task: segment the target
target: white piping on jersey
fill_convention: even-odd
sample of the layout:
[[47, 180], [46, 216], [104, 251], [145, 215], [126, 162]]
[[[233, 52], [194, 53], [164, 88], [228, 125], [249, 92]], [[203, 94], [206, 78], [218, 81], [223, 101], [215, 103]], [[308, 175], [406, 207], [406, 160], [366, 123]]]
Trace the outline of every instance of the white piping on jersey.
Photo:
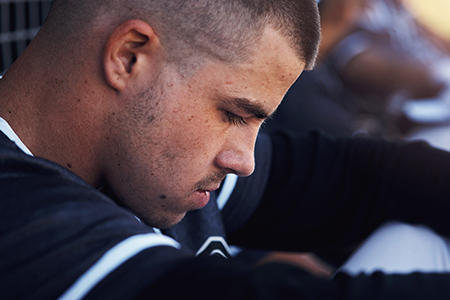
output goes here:
[[152, 233], [147, 234], [135, 235], [124, 240], [109, 250], [93, 265], [81, 276], [75, 282], [63, 295], [58, 298], [60, 300], [67, 300], [80, 299], [87, 295], [97, 284], [116, 269], [122, 264], [137, 254], [146, 249], [159, 246], [168, 246], [180, 249], [180, 245], [170, 237]]
[[[229, 255], [231, 255], [231, 251], [228, 244], [222, 236], [210, 236], [208, 238], [197, 252], [196, 255], [197, 256], [203, 252], [211, 243], [216, 242], [217, 242], [223, 245], [224, 249], [226, 250]], [[212, 255], [217, 250], [213, 250], [211, 254], [209, 255]], [[226, 258], [227, 257], [223, 254], [220, 255], [222, 255]]]
[[162, 235], [162, 233], [160, 229], [158, 228], [153, 227], [153, 231], [154, 230], [156, 234], [158, 234]]
[[223, 185], [222, 189], [216, 201], [219, 209], [221, 211], [228, 201], [236, 185], [238, 178], [238, 176], [234, 174], [228, 174], [225, 179]]
[[1, 131], [12, 141], [25, 153], [28, 155], [33, 156], [31, 152], [25, 145], [10, 126], [8, 122], [7, 121], [0, 117], [0, 131]]
[[242, 248], [237, 246], [231, 245], [230, 246], [230, 252], [232, 257], [235, 257], [240, 254], [243, 250]]
[[210, 254], [210, 256], [217, 254], [218, 254], [225, 258], [225, 259], [229, 259], [227, 257], [221, 250], [217, 249], [215, 250], [213, 250]]

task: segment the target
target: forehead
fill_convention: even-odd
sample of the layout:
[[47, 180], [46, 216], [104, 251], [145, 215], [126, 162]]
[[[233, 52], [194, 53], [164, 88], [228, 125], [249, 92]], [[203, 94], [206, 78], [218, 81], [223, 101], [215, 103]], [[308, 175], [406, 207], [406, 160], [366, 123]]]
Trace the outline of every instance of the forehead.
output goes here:
[[244, 98], [257, 104], [270, 114], [274, 111], [289, 88], [295, 81], [303, 70], [305, 66], [304, 62], [299, 58], [287, 39], [276, 30], [269, 27], [265, 30], [258, 44], [253, 46], [253, 52], [247, 61], [243, 63], [233, 64], [220, 64], [207, 67], [204, 70], [208, 80], [213, 80], [216, 85], [216, 92], [223, 93], [225, 98]]
[[263, 34], [260, 42], [255, 48], [253, 56], [248, 63], [241, 66], [243, 72], [253, 75], [260, 80], [261, 88], [263, 91], [274, 96], [285, 93], [287, 89], [292, 85], [304, 69], [305, 63], [299, 57], [287, 38], [282, 35], [275, 29], [268, 27]]

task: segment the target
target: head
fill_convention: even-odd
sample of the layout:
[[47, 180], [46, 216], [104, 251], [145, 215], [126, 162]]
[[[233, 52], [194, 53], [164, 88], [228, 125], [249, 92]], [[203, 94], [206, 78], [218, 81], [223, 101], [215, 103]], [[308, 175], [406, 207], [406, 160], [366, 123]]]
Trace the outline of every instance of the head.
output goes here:
[[123, 1], [81, 1], [57, 0], [42, 31], [54, 40], [55, 46], [89, 44], [90, 50], [83, 46], [87, 64], [95, 64], [98, 84], [96, 93], [108, 101], [102, 101], [104, 117], [98, 121], [105, 130], [99, 138], [103, 146], [98, 154], [101, 181], [115, 193], [121, 203], [150, 225], [162, 228], [174, 225], [190, 210], [198, 209], [206, 205], [211, 191], [217, 189], [224, 176], [229, 172], [248, 177], [254, 170], [254, 145], [261, 123], [276, 109], [287, 90], [305, 68], [310, 69], [314, 64], [320, 35], [316, 0], [249, 0]]
[[244, 60], [250, 55], [252, 47], [260, 39], [264, 28], [269, 25], [286, 37], [293, 48], [305, 64], [305, 69], [311, 69], [314, 65], [318, 49], [317, 44], [320, 36], [317, 4], [312, 0], [302, 0], [298, 1], [288, 0], [239, 0], [217, 1], [196, 0], [176, 1], [141, 0], [137, 1], [109, 0], [85, 1], [55, 0], [49, 16], [44, 26], [50, 28], [55, 40], [62, 43], [66, 40], [85, 39], [87, 32], [94, 32], [97, 39], [106, 38], [104, 30], [112, 28], [127, 20], [136, 19], [143, 20], [153, 28], [163, 44], [168, 50], [169, 58], [181, 66], [197, 66], [198, 59], [214, 58], [228, 62], [236, 62]]

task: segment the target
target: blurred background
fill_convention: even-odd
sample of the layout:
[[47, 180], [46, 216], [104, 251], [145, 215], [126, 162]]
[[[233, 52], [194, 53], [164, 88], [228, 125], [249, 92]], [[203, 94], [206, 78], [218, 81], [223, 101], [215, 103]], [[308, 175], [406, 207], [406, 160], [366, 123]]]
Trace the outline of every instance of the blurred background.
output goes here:
[[427, 26], [433, 31], [444, 38], [448, 39], [450, 36], [450, 19], [448, 14], [450, 11], [450, 1], [446, 0], [405, 0], [405, 4], [410, 10], [412, 14], [416, 16], [418, 20]]
[[265, 130], [271, 131], [280, 128], [288, 128], [297, 132], [315, 130], [319, 130], [331, 136], [373, 136], [391, 139], [424, 139], [438, 147], [450, 149], [450, 23], [448, 16], [450, 12], [450, 0], [321, 0], [318, 6], [321, 14], [322, 40], [317, 64], [314, 70], [303, 73], [287, 94], [272, 120], [267, 123]]
[[[450, 0], [321, 0], [319, 5], [322, 21], [323, 38], [317, 67], [312, 71], [304, 72], [288, 93], [273, 120], [269, 121], [264, 129], [268, 131], [282, 127], [297, 131], [319, 130], [331, 136], [352, 136], [363, 135], [405, 139], [425, 139], [438, 147], [450, 149], [450, 17]], [[39, 30], [52, 4], [52, 0], [0, 0], [0, 76], [4, 74], [18, 56], [27, 46]]]
[[26, 47], [36, 34], [45, 19], [53, 1], [47, 0], [34, 1], [14, 0], [0, 0], [0, 74], [1, 76], [17, 57]]

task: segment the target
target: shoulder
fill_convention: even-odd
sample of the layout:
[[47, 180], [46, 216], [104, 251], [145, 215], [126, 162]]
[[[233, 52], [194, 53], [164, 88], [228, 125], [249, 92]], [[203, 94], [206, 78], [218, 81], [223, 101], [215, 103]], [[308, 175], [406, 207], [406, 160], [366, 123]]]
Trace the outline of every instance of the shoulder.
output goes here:
[[[126, 253], [163, 245], [172, 246], [174, 242], [154, 234], [153, 230], [136, 219], [133, 214], [117, 205], [114, 201], [67, 170], [52, 162], [26, 155], [7, 142], [0, 141], [0, 244], [0, 255], [9, 259], [0, 266], [0, 276], [7, 274], [7, 288], [4, 292], [14, 298], [19, 295], [27, 295], [33, 298], [54, 298], [104, 256], [113, 250], [119, 256]], [[27, 291], [20, 290], [19, 286], [28, 286]], [[40, 274], [37, 279], [29, 274]]]

